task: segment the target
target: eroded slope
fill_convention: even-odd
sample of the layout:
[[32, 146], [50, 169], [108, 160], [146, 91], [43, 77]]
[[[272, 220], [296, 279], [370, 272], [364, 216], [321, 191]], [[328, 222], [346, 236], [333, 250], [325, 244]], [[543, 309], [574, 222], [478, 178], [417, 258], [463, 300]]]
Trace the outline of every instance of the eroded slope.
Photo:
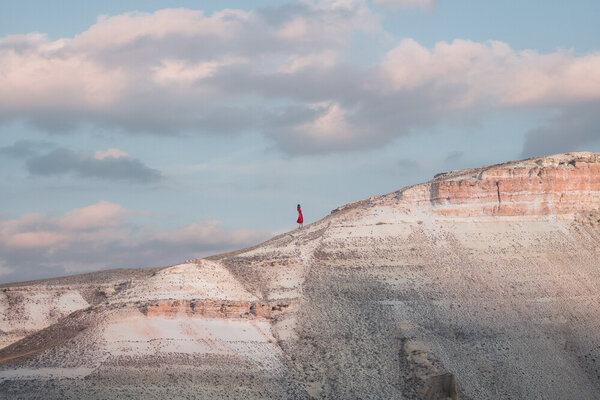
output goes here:
[[[166, 392], [182, 398], [434, 398], [446, 395], [458, 398], [494, 399], [517, 398], [567, 398], [590, 399], [600, 398], [600, 300], [599, 231], [600, 167], [597, 153], [572, 153], [444, 174], [426, 183], [340, 207], [323, 220], [256, 246], [150, 273], [92, 306], [65, 317], [49, 327], [1, 350], [0, 393], [25, 398], [102, 398], [111, 397], [164, 398]], [[73, 334], [53, 342], [56, 333], [68, 327]]]

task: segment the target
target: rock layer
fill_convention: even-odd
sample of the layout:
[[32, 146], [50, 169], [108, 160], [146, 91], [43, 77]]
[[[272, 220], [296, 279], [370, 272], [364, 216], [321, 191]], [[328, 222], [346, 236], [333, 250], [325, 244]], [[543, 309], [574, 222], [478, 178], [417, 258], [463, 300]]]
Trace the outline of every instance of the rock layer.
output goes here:
[[600, 202], [600, 159], [596, 153], [568, 153], [568, 154], [536, 158], [517, 162], [440, 174], [430, 182], [401, 190], [395, 194], [397, 198], [411, 205], [423, 205], [430, 204], [435, 212], [442, 215], [469, 216], [487, 215], [508, 216], [533, 215], [557, 215], [597, 209]]
[[145, 315], [149, 317], [155, 317], [160, 316], [189, 318], [194, 317], [219, 318], [252, 318], [273, 319], [279, 314], [284, 311], [288, 311], [296, 305], [294, 301], [249, 302], [245, 301], [187, 300], [161, 300], [159, 301], [150, 303], [140, 307], [140, 311]]

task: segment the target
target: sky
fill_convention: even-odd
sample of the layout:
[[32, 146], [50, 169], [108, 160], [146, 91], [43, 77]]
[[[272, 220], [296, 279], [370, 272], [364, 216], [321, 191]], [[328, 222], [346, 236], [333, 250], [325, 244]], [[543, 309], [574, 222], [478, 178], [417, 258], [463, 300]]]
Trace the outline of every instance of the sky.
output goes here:
[[182, 1], [152, 0], [92, 1], [66, 0], [53, 2], [26, 0], [0, 3], [0, 282], [31, 280], [111, 268], [164, 266], [257, 243], [296, 228], [296, 204], [301, 203], [306, 223], [315, 222], [340, 205], [429, 180], [435, 173], [569, 151], [600, 151], [600, 53], [599, 2], [595, 0], [470, 1], [420, 0]]

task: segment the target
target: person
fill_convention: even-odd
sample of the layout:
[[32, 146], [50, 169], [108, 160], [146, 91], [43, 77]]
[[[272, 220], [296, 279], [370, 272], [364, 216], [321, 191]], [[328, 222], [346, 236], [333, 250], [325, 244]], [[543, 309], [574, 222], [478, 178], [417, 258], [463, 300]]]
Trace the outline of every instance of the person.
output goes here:
[[298, 225], [299, 224], [298, 228], [302, 228], [303, 226], [303, 217], [301, 207], [299, 203], [297, 206], [297, 210], [299, 215], [297, 221]]

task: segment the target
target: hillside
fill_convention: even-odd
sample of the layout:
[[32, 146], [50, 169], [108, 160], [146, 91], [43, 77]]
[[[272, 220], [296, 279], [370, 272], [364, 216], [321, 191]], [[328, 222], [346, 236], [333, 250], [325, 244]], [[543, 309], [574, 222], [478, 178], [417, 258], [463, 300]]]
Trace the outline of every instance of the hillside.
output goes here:
[[320, 221], [249, 248], [165, 268], [114, 271], [0, 286], [0, 397], [31, 399], [94, 398], [282, 398], [507, 399], [600, 399], [600, 153], [568, 153], [437, 175], [428, 182], [342, 206]]

